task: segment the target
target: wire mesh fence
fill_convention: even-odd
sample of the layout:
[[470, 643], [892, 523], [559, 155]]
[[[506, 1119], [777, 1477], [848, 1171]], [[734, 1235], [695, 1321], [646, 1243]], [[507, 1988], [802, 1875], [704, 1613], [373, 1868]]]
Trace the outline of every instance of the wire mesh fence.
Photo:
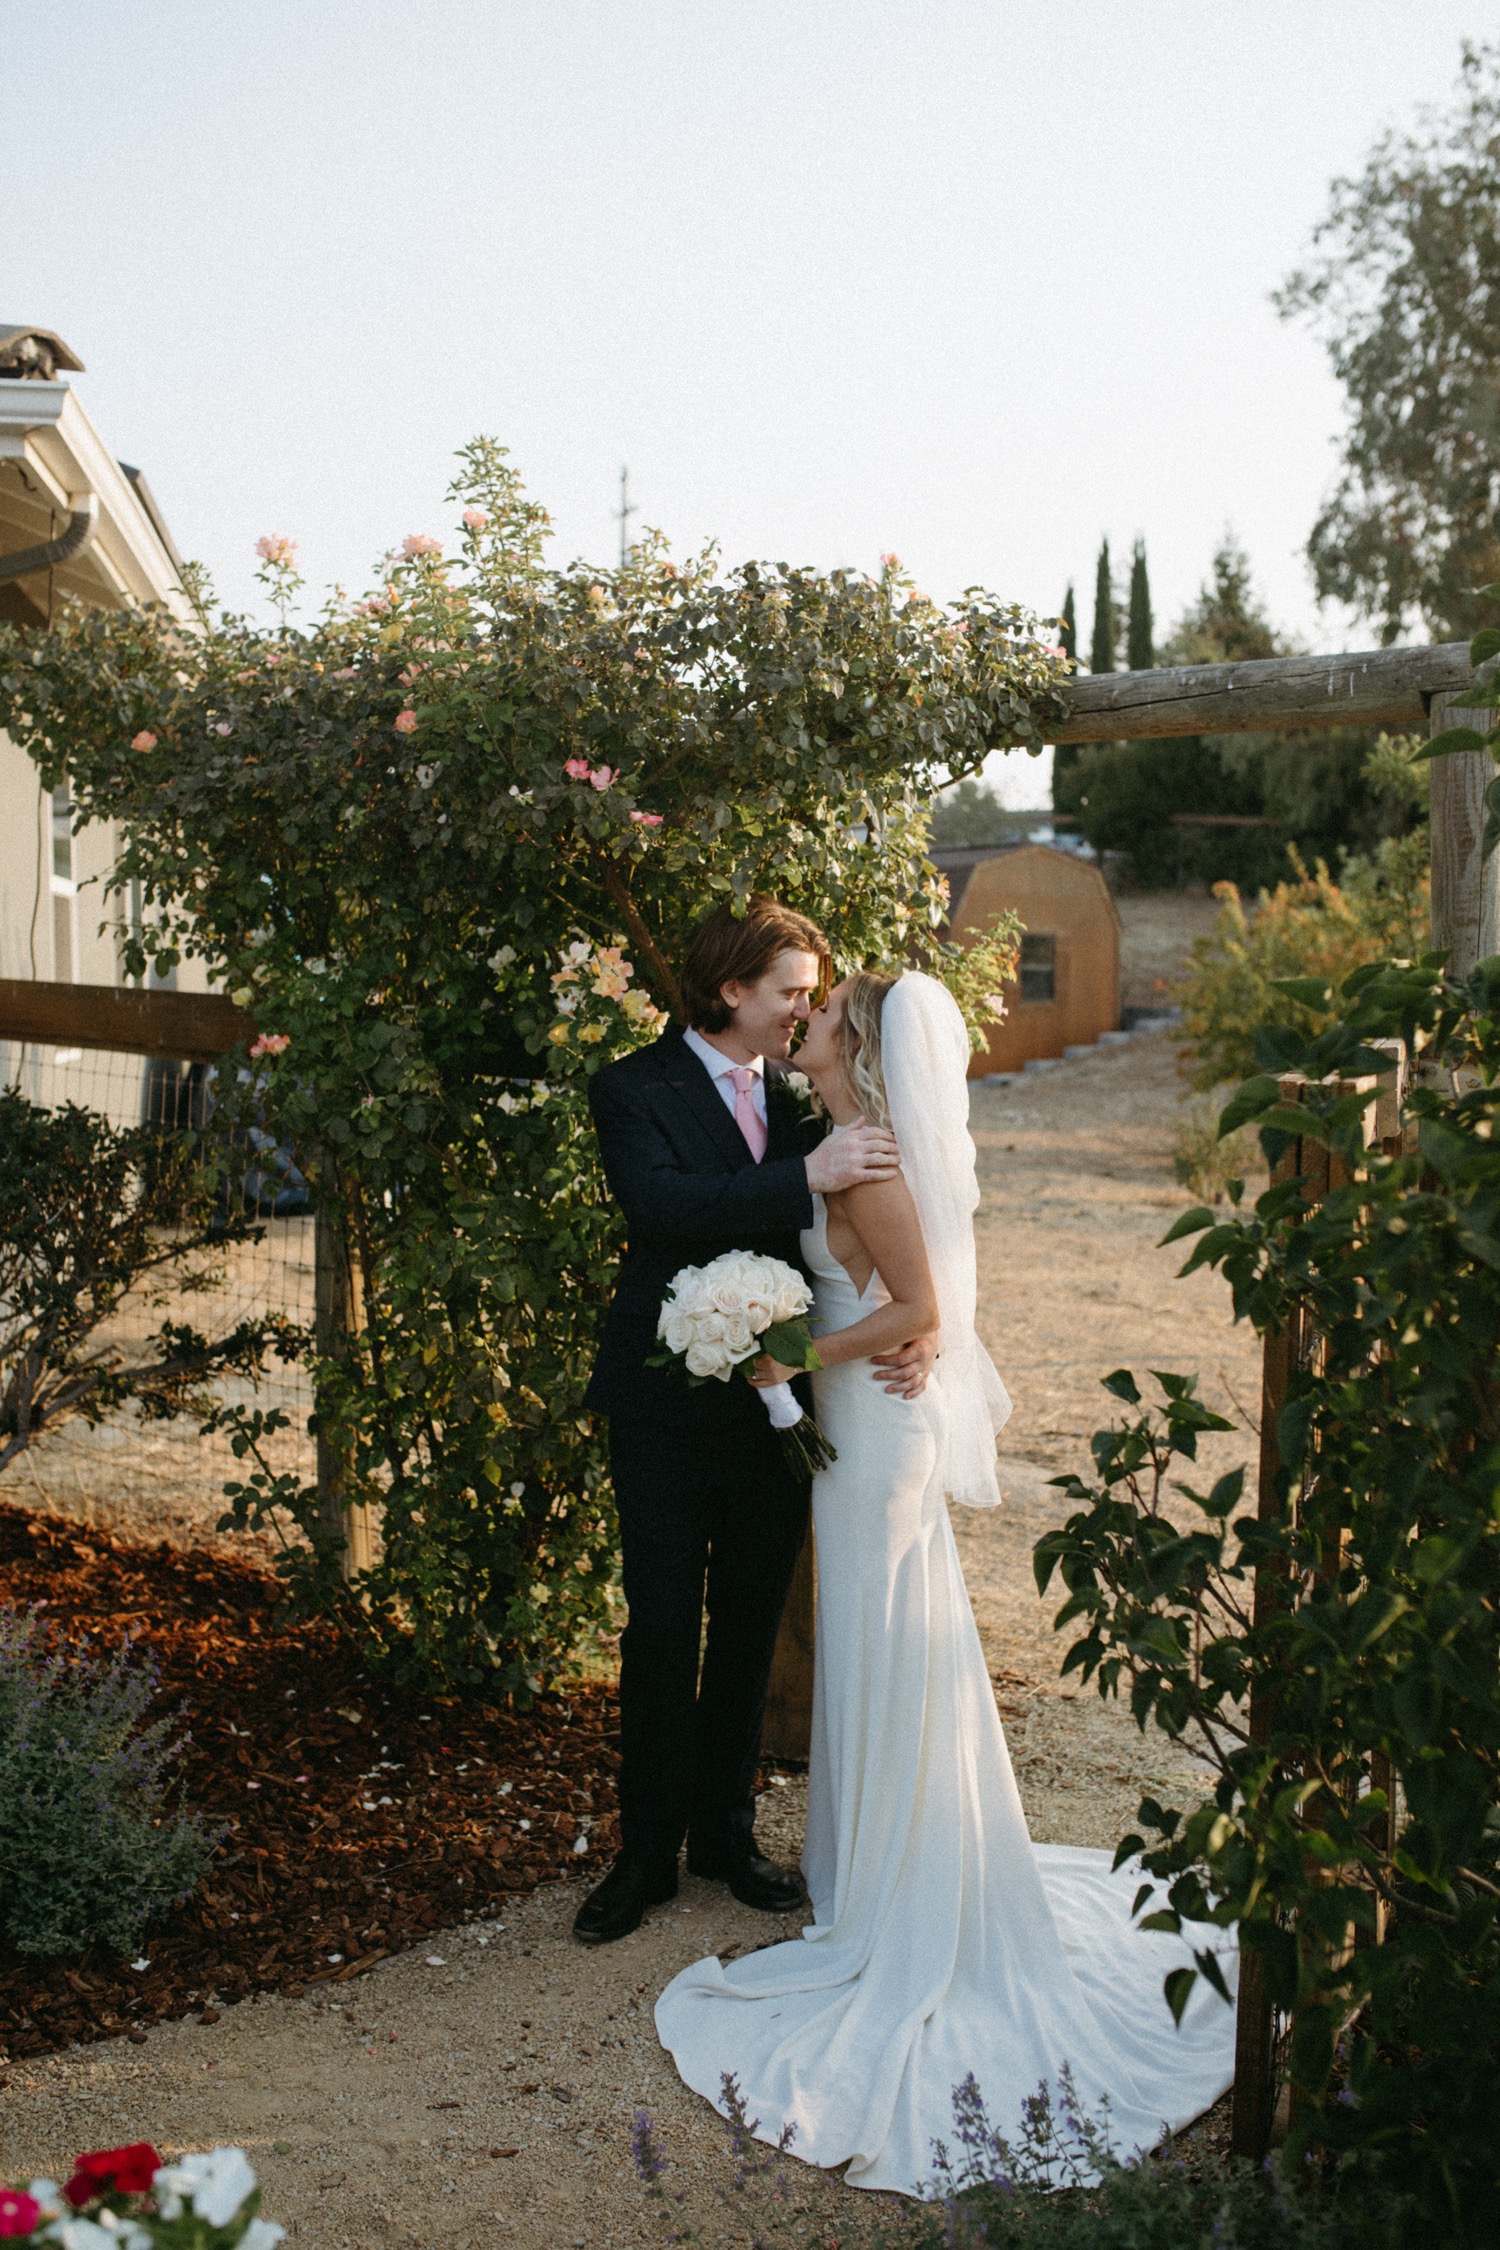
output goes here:
[[[217, 1210], [254, 1219], [254, 1238], [227, 1241], [193, 1257], [187, 1279], [173, 1267], [130, 1290], [97, 1337], [101, 1347], [138, 1345], [168, 1321], [187, 1323], [210, 1340], [224, 1338], [245, 1321], [276, 1315], [310, 1333], [314, 1318], [315, 1226], [304, 1181], [292, 1154], [264, 1127], [226, 1129], [215, 1121], [215, 1065], [116, 1051], [0, 1039], [0, 1084], [47, 1111], [77, 1104], [122, 1129], [148, 1127], [166, 1143], [188, 1141], [218, 1172]], [[0, 1495], [99, 1524], [134, 1539], [194, 1539], [212, 1533], [225, 1506], [223, 1486], [244, 1473], [224, 1435], [202, 1435], [197, 1415], [148, 1420], [128, 1402], [93, 1426], [76, 1419], [40, 1436], [5, 1472]], [[306, 1366], [271, 1349], [259, 1377], [223, 1376], [210, 1388], [217, 1399], [283, 1410], [290, 1425], [267, 1442], [272, 1465], [313, 1481], [316, 1449], [307, 1427], [313, 1399]]]

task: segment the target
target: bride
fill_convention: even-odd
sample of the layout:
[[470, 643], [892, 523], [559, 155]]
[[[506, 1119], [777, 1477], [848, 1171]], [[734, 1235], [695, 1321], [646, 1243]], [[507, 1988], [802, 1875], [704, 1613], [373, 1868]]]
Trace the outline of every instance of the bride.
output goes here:
[[[710, 1957], [681, 1972], [657, 2002], [656, 2028], [687, 2083], [716, 2104], [730, 2072], [766, 2139], [795, 2124], [795, 2153], [866, 2188], [913, 2192], [931, 2173], [933, 2140], [952, 2132], [952, 2091], [972, 2073], [1000, 2133], [1015, 2132], [1025, 2098], [1068, 2065], [1085, 2108], [1107, 2095], [1117, 2147], [1144, 2149], [1206, 2108], [1232, 2080], [1234, 2015], [1200, 1977], [1178, 2026], [1163, 1999], [1163, 1975], [1186, 1956], [1181, 1939], [1136, 1930], [1130, 1914], [1140, 1869], [1111, 1874], [1109, 1853], [1030, 1842], [945, 1504], [996, 1505], [995, 1439], [1011, 1405], [975, 1330], [975, 1151], [967, 1129], [967, 1034], [953, 997], [928, 976], [859, 974], [837, 987], [811, 1022], [795, 1062], [812, 1079], [838, 1133], [862, 1118], [895, 1128], [903, 1177], [818, 1199], [801, 1247], [815, 1286], [823, 1371], [814, 1377], [818, 1421], [839, 1456], [812, 1488], [819, 1575], [814, 1712], [804, 1870], [814, 1918], [801, 1937], [724, 1964]], [[869, 1355], [936, 1329], [942, 1353], [925, 1393], [910, 1402], [869, 1381]], [[763, 1359], [756, 1379], [774, 1381], [788, 1372]]]

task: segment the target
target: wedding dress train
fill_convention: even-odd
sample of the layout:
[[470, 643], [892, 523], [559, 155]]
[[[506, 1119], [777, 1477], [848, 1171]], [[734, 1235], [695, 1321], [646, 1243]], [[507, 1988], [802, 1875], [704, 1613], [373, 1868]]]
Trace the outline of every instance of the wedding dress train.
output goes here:
[[[996, 2129], [1013, 2136], [1024, 2099], [1067, 2064], [1085, 2108], [1107, 2095], [1116, 2150], [1143, 2149], [1203, 2111], [1232, 2080], [1234, 2014], [1200, 1977], [1176, 2026], [1161, 1991], [1166, 1971], [1190, 1957], [1182, 1940], [1136, 1929], [1130, 1912], [1140, 1870], [1111, 1874], [1108, 1852], [1031, 1843], [949, 1523], [943, 1476], [943, 1360], [918, 1401], [889, 1396], [862, 1361], [826, 1370], [814, 1377], [818, 1419], [839, 1457], [813, 1486], [818, 1565], [817, 1660], [805, 1873], [814, 1916], [803, 1936], [727, 1963], [705, 1958], [674, 1979], [657, 2003], [656, 2026], [687, 2084], [720, 2107], [723, 2074], [732, 2072], [766, 2139], [795, 2123], [794, 2153], [865, 2188], [913, 2191], [931, 2174], [933, 2139], [952, 2137], [952, 2090], [972, 2072]], [[862, 1295], [828, 1249], [823, 1205], [802, 1242], [823, 1323], [842, 1329], [885, 1299], [877, 1274]], [[1219, 1934], [1226, 1978], [1233, 1987], [1234, 1951]]]

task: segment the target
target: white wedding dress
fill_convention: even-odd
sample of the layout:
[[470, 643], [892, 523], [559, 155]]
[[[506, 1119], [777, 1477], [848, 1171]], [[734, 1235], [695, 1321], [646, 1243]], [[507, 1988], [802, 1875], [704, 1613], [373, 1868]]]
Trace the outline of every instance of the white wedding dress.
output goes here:
[[[1025, 2100], [1067, 2064], [1085, 2110], [1107, 2095], [1117, 2153], [1147, 2148], [1206, 2109], [1233, 2079], [1234, 2012], [1199, 1978], [1176, 2026], [1162, 1991], [1164, 1975], [1192, 1954], [1184, 1939], [1137, 1930], [1130, 1916], [1139, 1867], [1111, 1874], [1109, 1852], [1031, 1843], [947, 1514], [949, 1316], [944, 1319], [945, 1351], [921, 1399], [888, 1395], [865, 1360], [822, 1371], [814, 1379], [818, 1421], [839, 1456], [813, 1485], [818, 1584], [815, 1694], [804, 1871], [814, 1917], [803, 1935], [727, 1963], [705, 1958], [678, 1975], [657, 2002], [656, 2027], [686, 2083], [719, 2107], [731, 2072], [764, 2139], [795, 2123], [794, 2154], [824, 2168], [847, 2164], [850, 2185], [913, 2192], [931, 2175], [933, 2140], [953, 2137], [952, 2091], [972, 2072], [996, 2130], [1014, 2138]], [[886, 1298], [877, 1273], [862, 1295], [828, 1249], [821, 1200], [802, 1245], [826, 1329], [846, 1328]], [[1197, 1944], [1216, 1943], [1232, 1990], [1236, 1962], [1223, 1933], [1196, 1930]]]

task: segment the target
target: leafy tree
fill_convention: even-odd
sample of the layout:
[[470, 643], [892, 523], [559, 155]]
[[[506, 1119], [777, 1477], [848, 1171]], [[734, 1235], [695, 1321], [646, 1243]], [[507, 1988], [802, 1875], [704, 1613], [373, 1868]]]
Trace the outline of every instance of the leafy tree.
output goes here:
[[1071, 664], [1077, 661], [1077, 634], [1074, 584], [1070, 581], [1067, 588], [1059, 622], [1059, 643], [1065, 656]]
[[1094, 618], [1090, 649], [1090, 672], [1096, 675], [1112, 673], [1116, 668], [1119, 636], [1117, 612], [1108, 541], [1106, 536], [1102, 541], [1096, 571]]
[[1152, 607], [1144, 540], [1137, 538], [1133, 549], [1130, 579], [1127, 630], [1127, 670], [1151, 670], [1155, 664]]
[[[1052, 786], [1052, 801], [1055, 809], [1063, 809], [1068, 790], [1067, 776], [1076, 764], [1081, 745], [1056, 745], [1053, 753]], [[1059, 643], [1069, 664], [1077, 665], [1077, 630], [1074, 585], [1069, 580], [1059, 621]]]
[[[890, 557], [877, 580], [754, 564], [716, 579], [710, 555], [682, 566], [642, 539], [617, 572], [545, 565], [546, 521], [491, 440], [468, 447], [454, 491], [463, 519], [453, 552], [413, 535], [365, 601], [335, 602], [306, 631], [287, 621], [296, 578], [288, 545], [268, 542], [265, 575], [284, 612], [272, 632], [203, 608], [194, 637], [156, 613], [66, 610], [47, 634], [0, 633], [0, 712], [49, 779], [66, 769], [85, 817], [115, 820], [125, 840], [114, 883], [139, 883], [154, 912], [127, 947], [130, 967], [196, 953], [275, 1038], [246, 1096], [266, 1108], [358, 1254], [365, 1323], [343, 1352], [315, 1368], [318, 1425], [348, 1464], [348, 1495], [381, 1504], [385, 1550], [352, 1612], [393, 1660], [526, 1695], [606, 1613], [612, 1530], [603, 1442], [580, 1403], [621, 1234], [597, 1162], [584, 1089], [594, 1068], [647, 1039], [680, 1002], [673, 967], [690, 925], [715, 901], [771, 890], [827, 925], [843, 965], [934, 956], [943, 893], [923, 854], [926, 804], [941, 781], [975, 773], [992, 748], [1043, 743], [1063, 669], [1026, 614], [976, 590], [945, 610], [918, 593]], [[246, 1520], [311, 1512], [310, 1496], [260, 1462], [235, 1502]], [[247, 1416], [240, 1438], [254, 1458], [263, 1426]]]
[[1473, 590], [1500, 577], [1500, 69], [1500, 47], [1465, 44], [1453, 104], [1410, 133], [1387, 132], [1374, 146], [1361, 175], [1333, 181], [1329, 209], [1314, 233], [1315, 258], [1287, 279], [1276, 300], [1283, 317], [1308, 316], [1320, 326], [1347, 405], [1342, 477], [1314, 525], [1307, 547], [1319, 595], [1337, 597], [1378, 621], [1384, 642], [1396, 641], [1415, 614], [1438, 639], [1467, 635], [1479, 623]]

